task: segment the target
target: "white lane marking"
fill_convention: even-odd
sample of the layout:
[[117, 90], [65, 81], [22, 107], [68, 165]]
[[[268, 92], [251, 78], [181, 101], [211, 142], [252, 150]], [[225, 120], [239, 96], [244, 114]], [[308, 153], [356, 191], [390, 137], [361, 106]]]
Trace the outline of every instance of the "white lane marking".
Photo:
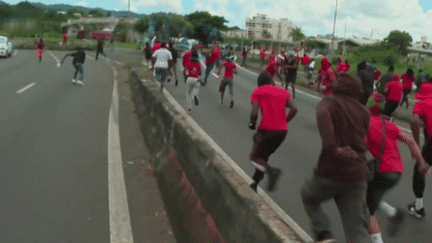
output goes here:
[[55, 59], [57, 63], [57, 67], [61, 66], [60, 65], [60, 62], [58, 58], [54, 55], [53, 55], [51, 51], [48, 51], [49, 54]]
[[[200, 59], [200, 61], [203, 67], [206, 68], [207, 68], [204, 62]], [[213, 72], [212, 70], [211, 74], [217, 78], [219, 78], [219, 76], [214, 73]]]
[[119, 98], [117, 86], [117, 71], [112, 67], [114, 74], [114, 84], [109, 114], [108, 135], [108, 167], [109, 201], [110, 243], [118, 243], [122, 242], [133, 243], [133, 238], [127, 199], [126, 189], [124, 177], [119, 132]]
[[[253, 182], [253, 180], [226, 154], [211, 137], [207, 134], [183, 108], [170, 94], [165, 88], [163, 91], [165, 96], [168, 100], [185, 118], [190, 125], [208, 142], [225, 161], [227, 161], [230, 166], [249, 184]], [[276, 213], [304, 242], [313, 242], [313, 240], [293, 219], [281, 208], [273, 200], [269, 195], [258, 186], [258, 193], [264, 200]], [[141, 80], [141, 82], [146, 82], [146, 80]], [[289, 242], [287, 238], [285, 242]]]
[[35, 82], [34, 82], [30, 84], [17, 91], [16, 90], [16, 94], [21, 94], [22, 93], [36, 84]]

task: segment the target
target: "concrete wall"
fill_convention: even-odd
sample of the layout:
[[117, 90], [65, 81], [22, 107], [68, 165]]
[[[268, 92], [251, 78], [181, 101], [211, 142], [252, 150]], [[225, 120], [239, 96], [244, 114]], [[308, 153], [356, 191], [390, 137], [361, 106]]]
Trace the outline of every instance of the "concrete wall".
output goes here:
[[157, 179], [168, 214], [178, 242], [192, 243], [197, 242], [236, 242], [240, 243], [287, 242], [304, 242], [276, 213], [264, 200], [251, 190], [246, 182], [223, 158], [187, 121], [180, 111], [175, 108], [160, 91], [158, 87], [154, 81], [143, 82], [136, 73], [132, 71], [131, 76], [132, 81], [131, 86], [142, 133], [152, 155], [157, 174]]

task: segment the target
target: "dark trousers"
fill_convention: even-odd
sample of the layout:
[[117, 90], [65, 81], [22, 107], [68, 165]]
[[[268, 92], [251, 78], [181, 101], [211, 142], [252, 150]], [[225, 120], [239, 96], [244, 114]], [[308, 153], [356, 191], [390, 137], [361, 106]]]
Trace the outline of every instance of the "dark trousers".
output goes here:
[[78, 74], [79, 73], [80, 73], [80, 77], [79, 80], [82, 81], [83, 81], [84, 73], [83, 67], [81, 62], [80, 64], [79, 62], [74, 64], [73, 65], [75, 69], [74, 79], [76, 79]]
[[391, 117], [392, 113], [396, 110], [399, 105], [399, 103], [394, 101], [386, 101], [385, 106], [385, 114], [390, 117]]
[[209, 76], [215, 64], [216, 63], [209, 63], [207, 64], [206, 65], [205, 76], [203, 86], [205, 86], [207, 82]]
[[99, 53], [105, 57], [106, 58], [108, 57], [104, 54], [103, 49], [97, 49], [96, 55], [95, 59], [98, 60]]
[[[413, 185], [413, 190], [416, 197], [417, 198], [423, 198], [423, 196], [425, 188], [425, 181], [424, 179], [421, 175], [418, 170], [418, 166], [416, 163], [414, 168]], [[432, 166], [432, 142], [430, 138], [425, 138], [425, 144], [422, 149], [422, 155], [427, 163]]]
[[403, 91], [403, 95], [402, 100], [400, 104], [401, 107], [406, 101], [407, 106], [406, 104], [407, 109], [409, 105], [408, 99], [408, 95], [411, 91], [411, 89], [404, 89]]
[[386, 192], [387, 192], [396, 185], [399, 181], [401, 177], [401, 173], [376, 173], [374, 179], [368, 183], [367, 194], [366, 199], [368, 208], [369, 208], [370, 215], [375, 215], [375, 212], [379, 205], [382, 199]]
[[371, 239], [368, 233], [367, 228], [368, 215], [366, 205], [366, 182], [349, 183], [336, 181], [318, 177], [314, 174], [311, 180], [306, 182], [306, 183], [301, 190], [301, 196], [306, 212], [310, 218], [313, 230], [316, 235], [324, 231], [331, 232], [331, 224], [329, 219], [322, 209], [321, 204], [332, 199], [335, 201], [340, 213], [343, 225], [346, 241], [350, 243], [370, 243]]

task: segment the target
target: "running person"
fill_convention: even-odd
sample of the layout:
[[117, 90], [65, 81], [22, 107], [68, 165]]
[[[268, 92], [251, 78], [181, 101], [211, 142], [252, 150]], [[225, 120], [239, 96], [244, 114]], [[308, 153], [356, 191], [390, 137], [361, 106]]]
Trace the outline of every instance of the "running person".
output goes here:
[[395, 73], [392, 81], [387, 83], [384, 90], [384, 93], [386, 96], [385, 112], [387, 116], [391, 117], [393, 112], [396, 110], [400, 103], [402, 98], [403, 91], [403, 87], [401, 83], [399, 81], [399, 75]]
[[43, 39], [42, 37], [40, 38], [39, 39], [35, 41], [35, 43], [37, 46], [37, 55], [39, 59], [39, 62], [41, 62], [44, 52], [44, 50], [46, 43]]
[[163, 89], [165, 84], [165, 80], [167, 76], [168, 71], [172, 64], [171, 63], [173, 58], [171, 53], [167, 48], [166, 50], [166, 45], [165, 43], [161, 43], [161, 48], [154, 52], [152, 56], [152, 66], [151, 70], [155, 69], [155, 77], [161, 84], [161, 92]]
[[[253, 138], [254, 142], [250, 158], [255, 168], [255, 172], [253, 176], [254, 182], [250, 185], [253, 190], [257, 191], [257, 187], [260, 181], [264, 178], [264, 174], [267, 173], [269, 177], [268, 191], [274, 191], [277, 181], [281, 174], [282, 170], [270, 166], [268, 162], [270, 155], [272, 155], [285, 139], [288, 131], [288, 124], [295, 116], [297, 112], [297, 106], [293, 101], [289, 92], [273, 85], [271, 75], [267, 72], [262, 72], [258, 78], [258, 87], [252, 93], [251, 99], [252, 109], [250, 117], [249, 128], [255, 130], [259, 112], [261, 109], [261, 120], [258, 129]], [[289, 108], [288, 116], [285, 110]]]
[[187, 85], [186, 92], [187, 106], [188, 112], [191, 112], [192, 104], [192, 100], [196, 101], [195, 102], [195, 106], [199, 104], [197, 96], [198, 96], [199, 89], [200, 85], [200, 81], [198, 80], [201, 75], [201, 66], [199, 62], [199, 57], [198, 53], [194, 47], [191, 51], [191, 53], [190, 58], [186, 64], [186, 71], [188, 76], [186, 84]]
[[[74, 58], [72, 62], [73, 65], [75, 69], [75, 73], [73, 79], [72, 78], [72, 83], [77, 84], [84, 85], [83, 80], [84, 76], [84, 72], [83, 65], [85, 61], [86, 57], [86, 55], [84, 51], [81, 47], [77, 47], [77, 52], [73, 53], [66, 54], [61, 62], [61, 65], [63, 65], [64, 60], [69, 56], [73, 56]], [[76, 80], [78, 73], [80, 74], [80, 77]]]
[[278, 66], [276, 60], [272, 59], [272, 61], [270, 61], [265, 69], [265, 71], [269, 73], [271, 75], [272, 79], [272, 84], [275, 85], [275, 83], [273, 79], [276, 74], [279, 78], [281, 82], [281, 87], [283, 87], [284, 83], [282, 76], [279, 72], [278, 70]]
[[108, 62], [109, 60], [109, 59], [105, 54], [103, 49], [104, 45], [104, 42], [100, 37], [97, 41], [97, 46], [96, 55], [95, 59], [98, 60], [98, 58], [99, 54], [103, 55], [107, 60]]
[[295, 56], [291, 54], [286, 60], [286, 64], [284, 65], [285, 73], [285, 90], [289, 89], [288, 88], [288, 86], [291, 82], [292, 89], [293, 99], [295, 99], [295, 86], [297, 75], [298, 66], [298, 62], [296, 60]]
[[[411, 123], [411, 128], [414, 139], [420, 147], [420, 128], [424, 125], [424, 144], [422, 150], [422, 155], [428, 164], [432, 166], [432, 84], [428, 83], [421, 84], [420, 93], [415, 94], [415, 98], [420, 100], [414, 105], [413, 112], [414, 117]], [[416, 199], [414, 203], [408, 205], [409, 212], [419, 218], [425, 217], [425, 212], [423, 204], [423, 196], [425, 188], [425, 180], [421, 173], [422, 168], [420, 168], [416, 163], [414, 170], [413, 182], [412, 186]]]
[[175, 85], [176, 86], [178, 85], [177, 68], [177, 64], [178, 54], [177, 50], [175, 50], [172, 43], [170, 43], [169, 46], [169, 51], [171, 52], [172, 56], [172, 60], [171, 64], [172, 64], [169, 70], [168, 81], [169, 83], [171, 78], [171, 77], [175, 77], [176, 80]]
[[406, 109], [408, 109], [409, 105], [408, 97], [409, 93], [411, 93], [413, 85], [413, 83], [416, 79], [416, 77], [414, 75], [414, 71], [410, 68], [408, 68], [406, 72], [402, 74], [401, 78], [402, 78], [403, 91], [403, 95], [402, 100], [400, 104], [401, 108], [406, 101]]
[[152, 50], [149, 43], [147, 42], [146, 42], [144, 47], [143, 50], [145, 55], [146, 63], [147, 67], [150, 67], [152, 55]]
[[[376, 91], [370, 97], [367, 103], [371, 115], [368, 133], [366, 140], [368, 149], [375, 159], [380, 159], [380, 163], [374, 176], [373, 180], [368, 182], [366, 201], [371, 216], [368, 223], [368, 231], [374, 243], [382, 243], [381, 231], [375, 213], [382, 201], [383, 196], [399, 182], [402, 175], [405, 171], [403, 162], [398, 145], [399, 141], [407, 144], [413, 156], [417, 161], [416, 165], [426, 170], [430, 167], [425, 161], [421, 154], [420, 149], [412, 137], [405, 133], [395, 124], [380, 115], [384, 114], [384, 96]], [[398, 224], [402, 223], [403, 217], [403, 213], [385, 203], [379, 207], [386, 211], [391, 223]]]
[[219, 58], [218, 53], [216, 50], [216, 45], [211, 51], [206, 54], [206, 66], [205, 75], [203, 83], [203, 86], [205, 86], [208, 80], [208, 78], [218, 59]]
[[263, 49], [260, 54], [261, 62], [260, 68], [261, 67], [265, 64], [265, 60], [266, 54], [264, 49]]
[[317, 87], [317, 91], [319, 92], [321, 87], [321, 82], [324, 87], [325, 87], [324, 92], [325, 95], [331, 95], [333, 94], [332, 87], [334, 83], [336, 80], [336, 75], [328, 60], [329, 59], [325, 57], [321, 59], [321, 67], [318, 71], [318, 76], [316, 80], [315, 79], [315, 83], [318, 83]]
[[314, 83], [311, 81], [313, 74], [313, 72], [315, 68], [315, 60], [316, 59], [312, 58], [308, 68], [307, 78], [309, 82], [309, 86], [310, 85]]
[[220, 66], [218, 73], [219, 76], [222, 68], [223, 67], [225, 67], [225, 73], [220, 85], [219, 91], [221, 95], [220, 105], [221, 104], [223, 104], [223, 99], [226, 86], [228, 85], [230, 90], [231, 100], [230, 108], [232, 108], [234, 103], [233, 96], [234, 98], [233, 85], [233, 81], [234, 73], [237, 74], [236, 64], [234, 62], [234, 56], [229, 56], [228, 61], [224, 61], [223, 66]]

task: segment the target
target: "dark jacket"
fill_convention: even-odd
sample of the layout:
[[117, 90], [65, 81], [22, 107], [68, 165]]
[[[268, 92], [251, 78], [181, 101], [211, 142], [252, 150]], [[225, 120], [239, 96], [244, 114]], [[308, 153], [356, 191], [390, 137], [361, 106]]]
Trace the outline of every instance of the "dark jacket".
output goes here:
[[[343, 74], [337, 80], [333, 88], [334, 96], [326, 97], [318, 104], [317, 111], [317, 121], [319, 130], [322, 140], [322, 150], [320, 155], [316, 172], [317, 176], [335, 181], [348, 182], [366, 182], [367, 176], [367, 161], [364, 154], [367, 150], [367, 146], [365, 142], [365, 138], [368, 132], [370, 118], [370, 114], [366, 107], [360, 104], [359, 99], [362, 95], [362, 86], [358, 77], [350, 74]], [[336, 154], [336, 148], [348, 146], [359, 154], [359, 159], [346, 159]]]

